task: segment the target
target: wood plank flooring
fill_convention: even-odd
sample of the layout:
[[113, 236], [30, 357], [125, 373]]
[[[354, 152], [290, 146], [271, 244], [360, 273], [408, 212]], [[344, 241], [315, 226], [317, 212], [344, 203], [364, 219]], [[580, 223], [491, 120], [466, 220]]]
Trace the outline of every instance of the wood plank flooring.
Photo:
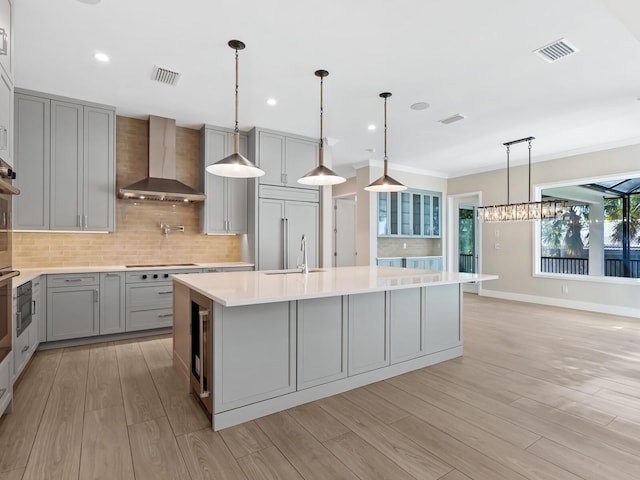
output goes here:
[[53, 479], [75, 480], [118, 479], [333, 480], [337, 479], [450, 480], [640, 480], [640, 320], [465, 295], [465, 356], [463, 357], [213, 433], [202, 410], [188, 392], [188, 384], [172, 369], [170, 337], [164, 336], [36, 353], [32, 364], [15, 391], [15, 412], [0, 419], [0, 480]]

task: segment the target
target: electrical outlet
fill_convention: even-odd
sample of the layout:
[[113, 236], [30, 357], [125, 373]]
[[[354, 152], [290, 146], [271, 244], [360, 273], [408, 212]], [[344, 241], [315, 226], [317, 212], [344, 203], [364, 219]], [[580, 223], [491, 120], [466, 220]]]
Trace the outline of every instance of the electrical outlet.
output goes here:
[[498, 250], [501, 249], [501, 244], [499, 243], [494, 243], [494, 249]]
[[494, 232], [494, 234], [496, 238], [500, 237], [500, 232], [497, 228]]
[[406, 249], [407, 247], [407, 245], [405, 241], [403, 244], [403, 249]]

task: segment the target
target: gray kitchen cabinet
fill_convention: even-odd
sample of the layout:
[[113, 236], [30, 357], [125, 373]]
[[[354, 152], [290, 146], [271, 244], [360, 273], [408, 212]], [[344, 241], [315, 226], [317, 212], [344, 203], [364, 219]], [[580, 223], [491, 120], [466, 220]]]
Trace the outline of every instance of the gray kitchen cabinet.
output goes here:
[[125, 284], [125, 272], [108, 272], [100, 274], [100, 335], [124, 332], [125, 328], [126, 309], [125, 302], [126, 295]]
[[378, 193], [377, 236], [382, 237], [394, 236], [405, 237], [440, 238], [440, 215], [441, 193], [421, 190], [407, 190], [402, 192], [390, 192]]
[[115, 116], [113, 108], [27, 91], [21, 91], [16, 95], [15, 106], [16, 169], [19, 173], [16, 184], [21, 190], [20, 199], [16, 202], [14, 229], [19, 230], [87, 231], [113, 231], [115, 223]]
[[377, 261], [377, 266], [386, 267], [394, 267], [403, 268], [404, 266], [404, 259], [402, 258], [378, 258]]
[[18, 174], [14, 184], [22, 192], [13, 198], [14, 218], [13, 229], [22, 230], [49, 230], [50, 166], [50, 99], [16, 93], [15, 98], [15, 158], [14, 165]]
[[82, 203], [83, 181], [83, 109], [82, 105], [67, 102], [51, 101], [51, 148], [50, 208], [50, 230], [81, 230], [83, 226], [83, 207]]
[[297, 389], [300, 390], [347, 377], [347, 322], [346, 297], [338, 296], [297, 301], [297, 330], [298, 334], [297, 369]]
[[[233, 153], [233, 131], [205, 125], [200, 132], [201, 149], [201, 188], [206, 195], [206, 199], [201, 205], [201, 232], [208, 234], [243, 234], [247, 232], [247, 179], [226, 177], [209, 174], [204, 168]], [[248, 139], [246, 134], [240, 134], [240, 153], [248, 157]]]
[[308, 138], [254, 128], [250, 133], [250, 144], [254, 146], [252, 150], [253, 160], [266, 174], [258, 179], [260, 184], [267, 185], [284, 186], [317, 190], [317, 186], [301, 185], [296, 181], [317, 166], [318, 160], [319, 141]]
[[215, 375], [213, 392], [216, 412], [221, 412], [296, 391], [296, 323], [295, 302], [277, 302], [273, 303], [225, 308], [215, 302], [213, 315], [214, 329], [213, 335], [214, 349], [213, 365], [219, 365], [223, 370], [221, 375]]
[[4, 72], [0, 72], [0, 158], [6, 161], [9, 165], [13, 166], [13, 107], [14, 102], [13, 85], [11, 81]]
[[14, 0], [0, 0], [0, 64], [5, 73], [13, 84], [13, 6]]
[[46, 275], [42, 275], [32, 280], [33, 312], [34, 321], [37, 323], [37, 332], [38, 344], [47, 340], [46, 305]]
[[305, 235], [307, 242], [307, 252], [309, 268], [314, 268], [318, 266], [318, 256], [319, 204], [314, 202], [308, 202], [270, 198], [260, 198], [259, 203], [258, 236], [258, 270], [264, 270], [285, 269], [296, 268], [301, 260], [300, 252], [301, 248], [301, 236]]
[[376, 292], [348, 296], [349, 307], [348, 334], [348, 375], [351, 376], [387, 366], [390, 364], [389, 349], [390, 345], [389, 312], [385, 292]]
[[99, 335], [99, 274], [74, 274], [72, 275], [52, 275], [48, 277], [47, 300], [47, 341], [52, 341], [93, 336]]
[[393, 290], [389, 292], [390, 314], [392, 319], [390, 331], [390, 352], [391, 364], [397, 363], [421, 356], [426, 353], [425, 332], [425, 317], [424, 288], [415, 288], [411, 289]]
[[426, 353], [433, 353], [462, 345], [462, 333], [461, 322], [462, 314], [461, 305], [462, 301], [460, 284], [429, 286], [425, 291], [426, 319]]

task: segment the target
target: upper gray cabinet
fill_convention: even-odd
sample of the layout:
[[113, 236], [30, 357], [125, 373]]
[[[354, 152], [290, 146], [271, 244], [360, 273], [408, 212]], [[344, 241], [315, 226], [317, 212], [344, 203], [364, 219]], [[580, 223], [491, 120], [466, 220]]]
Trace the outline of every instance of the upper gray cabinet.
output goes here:
[[[233, 147], [233, 130], [204, 125], [200, 132], [201, 146], [201, 188], [206, 195], [206, 199], [201, 206], [201, 232], [208, 234], [243, 234], [247, 232], [247, 180], [243, 178], [235, 178], [223, 177], [206, 172], [205, 168], [232, 153]], [[240, 134], [240, 154], [248, 156], [247, 134]]]
[[312, 139], [255, 128], [249, 132], [250, 138], [252, 159], [259, 167], [265, 171], [265, 175], [258, 179], [260, 184], [312, 189], [317, 191], [318, 187], [299, 184], [297, 180], [317, 166], [319, 143]]
[[18, 173], [16, 184], [22, 193], [15, 201], [14, 214], [14, 229], [21, 230], [88, 231], [113, 231], [115, 222], [115, 115], [113, 109], [56, 98], [51, 98], [29, 93], [16, 93], [15, 104], [15, 168]]
[[0, 64], [13, 84], [13, 59], [12, 55], [13, 51], [13, 41], [12, 37], [13, 25], [13, 0], [0, 0]]
[[441, 193], [421, 190], [408, 190], [401, 192], [392, 192], [378, 193], [378, 210], [377, 233], [379, 237], [393, 236], [439, 238], [441, 234], [440, 229]]

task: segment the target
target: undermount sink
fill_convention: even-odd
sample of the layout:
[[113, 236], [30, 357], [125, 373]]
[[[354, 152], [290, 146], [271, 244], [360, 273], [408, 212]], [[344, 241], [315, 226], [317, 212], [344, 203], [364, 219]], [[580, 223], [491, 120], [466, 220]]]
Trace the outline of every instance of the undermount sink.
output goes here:
[[[285, 270], [287, 271], [282, 271], [262, 272], [266, 275], [277, 275], [298, 274], [302, 274], [301, 270]], [[316, 268], [312, 269], [308, 269], [308, 273], [317, 273], [324, 272], [327, 270]]]
[[196, 264], [190, 263], [176, 263], [174, 264], [155, 264], [133, 265], [125, 265], [125, 268], [143, 268], [164, 267], [168, 267], [197, 266]]

